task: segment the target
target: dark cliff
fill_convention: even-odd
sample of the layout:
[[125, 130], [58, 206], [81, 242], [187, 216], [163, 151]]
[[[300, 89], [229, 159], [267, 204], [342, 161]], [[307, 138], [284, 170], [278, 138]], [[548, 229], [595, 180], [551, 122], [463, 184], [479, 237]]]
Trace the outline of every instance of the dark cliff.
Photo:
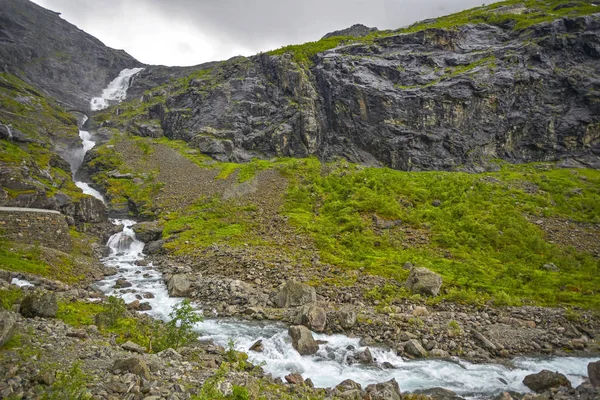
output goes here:
[[91, 97], [98, 96], [111, 80], [115, 78], [122, 69], [141, 66], [139, 62], [122, 50], [115, 50], [107, 47], [97, 39], [64, 20], [58, 14], [43, 8], [27, 0], [0, 0], [0, 71], [13, 74], [37, 87], [58, 100], [67, 107], [87, 111]]
[[[123, 128], [144, 136], [163, 136], [185, 140], [218, 160], [244, 161], [253, 157], [266, 158], [277, 156], [304, 157], [314, 155], [324, 159], [343, 157], [355, 162], [407, 170], [478, 170], [495, 158], [513, 162], [560, 161], [565, 164], [599, 167], [600, 143], [600, 15], [565, 17], [519, 29], [510, 23], [460, 25], [451, 29], [428, 28], [413, 32], [376, 35], [314, 54], [308, 61], [282, 51], [203, 66], [188, 77], [167, 82], [168, 72], [156, 77], [151, 68], [137, 78], [130, 91], [145, 97], [119, 107], [120, 117], [113, 109], [97, 117], [98, 124]], [[181, 76], [182, 69], [172, 70]]]

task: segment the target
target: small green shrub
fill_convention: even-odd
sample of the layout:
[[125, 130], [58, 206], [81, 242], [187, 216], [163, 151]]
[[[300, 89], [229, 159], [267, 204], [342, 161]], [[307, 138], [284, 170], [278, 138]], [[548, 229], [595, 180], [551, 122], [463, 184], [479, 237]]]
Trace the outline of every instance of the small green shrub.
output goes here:
[[198, 335], [193, 328], [195, 324], [203, 321], [203, 317], [196, 311], [188, 299], [184, 299], [180, 304], [175, 306], [169, 315], [170, 319], [164, 326], [157, 336], [156, 343], [153, 349], [157, 352], [169, 348], [177, 349], [190, 343], [197, 339]]
[[452, 336], [460, 336], [463, 332], [463, 331], [459, 323], [455, 320], [452, 320], [448, 322], [448, 333]]
[[82, 371], [80, 362], [74, 362], [68, 370], [60, 371], [56, 374], [56, 379], [49, 389], [42, 397], [43, 400], [85, 400], [93, 398], [86, 385], [93, 379]]

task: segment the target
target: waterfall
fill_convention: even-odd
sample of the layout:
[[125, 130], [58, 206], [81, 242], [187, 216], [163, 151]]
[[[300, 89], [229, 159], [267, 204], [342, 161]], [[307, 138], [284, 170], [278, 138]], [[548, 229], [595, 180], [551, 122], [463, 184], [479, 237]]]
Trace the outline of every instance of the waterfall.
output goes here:
[[102, 110], [110, 106], [110, 102], [119, 102], [125, 99], [127, 90], [129, 88], [131, 80], [136, 74], [143, 70], [143, 68], [134, 68], [130, 69], [125, 69], [120, 72], [119, 76], [112, 81], [103, 91], [101, 97], [96, 97], [91, 100], [91, 110], [94, 111]]

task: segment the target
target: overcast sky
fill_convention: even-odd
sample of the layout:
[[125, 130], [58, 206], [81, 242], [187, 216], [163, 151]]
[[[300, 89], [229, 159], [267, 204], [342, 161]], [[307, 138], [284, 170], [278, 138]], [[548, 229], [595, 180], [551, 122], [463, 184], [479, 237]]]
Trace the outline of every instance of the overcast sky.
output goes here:
[[203, 62], [221, 60], [240, 55], [246, 56], [287, 45], [317, 40], [328, 32], [345, 28], [357, 23], [384, 29], [396, 29], [426, 18], [435, 17], [481, 5], [482, 0], [253, 0], [33, 0], [39, 5], [61, 13], [63, 18], [96, 37], [111, 47], [125, 50], [140, 61], [150, 64], [177, 65], [195, 65]]

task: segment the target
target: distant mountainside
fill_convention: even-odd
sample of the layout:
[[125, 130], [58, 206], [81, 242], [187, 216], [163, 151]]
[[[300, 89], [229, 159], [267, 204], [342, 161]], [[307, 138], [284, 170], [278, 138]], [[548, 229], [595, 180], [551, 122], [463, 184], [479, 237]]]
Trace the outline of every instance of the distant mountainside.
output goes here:
[[125, 68], [143, 66], [126, 52], [109, 48], [97, 39], [64, 20], [58, 14], [43, 8], [27, 0], [0, 0], [0, 71], [11, 73], [43, 90], [67, 107], [85, 111], [89, 109], [89, 102], [92, 97], [98, 96], [104, 87]]

